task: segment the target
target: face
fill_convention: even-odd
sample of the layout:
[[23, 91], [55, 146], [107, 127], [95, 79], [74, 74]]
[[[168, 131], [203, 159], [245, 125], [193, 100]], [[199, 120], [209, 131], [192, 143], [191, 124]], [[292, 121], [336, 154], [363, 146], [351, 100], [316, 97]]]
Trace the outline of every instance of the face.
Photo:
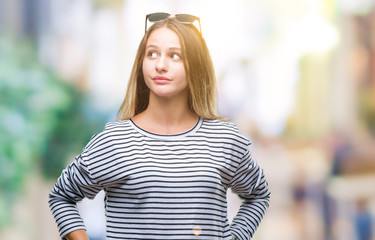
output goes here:
[[145, 56], [143, 62], [143, 71], [145, 82], [150, 90], [150, 95], [161, 97], [171, 98], [177, 96], [187, 96], [187, 87], [188, 85], [185, 72], [181, 47], [179, 41], [177, 34], [168, 28], [163, 27], [153, 31], [150, 35], [147, 42]]

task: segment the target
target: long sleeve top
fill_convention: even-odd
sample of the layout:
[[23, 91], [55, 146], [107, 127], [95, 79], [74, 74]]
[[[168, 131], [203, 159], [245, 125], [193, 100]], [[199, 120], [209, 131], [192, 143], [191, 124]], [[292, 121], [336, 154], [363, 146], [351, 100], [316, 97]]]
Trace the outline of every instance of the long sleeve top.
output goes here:
[[[240, 134], [233, 123], [216, 120], [209, 120], [200, 118], [194, 127], [184, 133], [173, 135], [161, 135], [148, 132], [140, 128], [131, 120], [108, 123], [103, 131], [93, 136], [82, 152], [62, 173], [49, 196], [49, 204], [62, 238], [73, 230], [86, 229], [75, 204], [85, 198], [93, 199], [100, 190], [105, 190], [106, 236], [108, 240], [121, 239], [181, 239], [230, 240], [234, 238], [242, 240], [250, 239], [261, 221], [269, 204], [270, 192], [262, 169], [250, 153], [250, 141]], [[226, 193], [228, 188], [240, 196], [244, 202], [230, 225], [227, 218], [227, 210]]]

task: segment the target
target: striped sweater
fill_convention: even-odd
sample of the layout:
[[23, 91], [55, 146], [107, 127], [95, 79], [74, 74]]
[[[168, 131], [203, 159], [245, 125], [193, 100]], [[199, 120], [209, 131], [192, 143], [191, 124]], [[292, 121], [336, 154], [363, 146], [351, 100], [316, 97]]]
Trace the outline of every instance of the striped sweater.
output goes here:
[[[105, 190], [106, 232], [107, 240], [122, 239], [171, 239], [176, 240], [181, 239], [230, 240], [236, 237], [241, 240], [250, 239], [258, 226], [269, 204], [270, 193], [263, 172], [249, 151], [250, 141], [239, 133], [235, 124], [218, 120], [200, 119], [193, 128], [183, 133], [174, 135], [161, 135], [148, 132], [140, 128], [130, 120], [108, 123], [102, 132], [93, 136], [82, 152], [62, 173], [49, 196], [49, 205], [57, 224], [62, 238], [73, 230], [86, 229], [75, 204], [84, 198], [92, 199], [101, 189]], [[244, 200], [241, 208], [231, 224], [228, 223], [226, 193], [229, 187]]]

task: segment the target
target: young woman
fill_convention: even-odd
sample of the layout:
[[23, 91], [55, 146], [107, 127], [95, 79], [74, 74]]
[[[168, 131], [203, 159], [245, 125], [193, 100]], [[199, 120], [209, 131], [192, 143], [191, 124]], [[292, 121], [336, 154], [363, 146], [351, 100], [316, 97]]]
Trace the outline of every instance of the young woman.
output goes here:
[[[270, 193], [263, 172], [249, 151], [250, 141], [240, 134], [233, 123], [223, 121], [217, 114], [215, 99], [215, 76], [210, 56], [202, 34], [193, 23], [198, 21], [200, 27], [199, 18], [191, 15], [181, 14], [172, 17], [164, 12], [146, 15], [146, 32], [140, 44], [131, 75], [126, 95], [118, 114], [119, 121], [107, 124], [104, 131], [94, 136], [81, 153], [62, 173], [50, 195], [49, 204], [58, 226], [62, 238], [73, 240], [78, 239], [88, 239], [83, 222], [76, 207], [76, 203], [84, 198], [93, 198], [103, 188], [106, 194], [105, 202], [107, 227], [106, 234], [108, 239], [181, 239], [190, 240], [195, 239], [214, 240], [250, 239], [258, 226], [269, 204]], [[243, 203], [232, 224], [228, 223], [226, 193], [229, 187], [243, 199]], [[150, 27], [147, 31], [147, 22], [156, 22]]]

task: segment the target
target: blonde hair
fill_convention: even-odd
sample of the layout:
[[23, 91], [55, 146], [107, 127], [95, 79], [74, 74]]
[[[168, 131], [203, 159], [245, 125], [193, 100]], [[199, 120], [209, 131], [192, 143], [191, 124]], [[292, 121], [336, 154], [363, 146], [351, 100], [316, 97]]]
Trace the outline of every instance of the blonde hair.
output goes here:
[[142, 112], [147, 108], [149, 99], [149, 90], [145, 83], [143, 73], [142, 65], [145, 54], [146, 44], [151, 33], [155, 30], [163, 27], [167, 27], [176, 33], [180, 41], [181, 49], [183, 56], [184, 66], [188, 83], [188, 88], [189, 92], [188, 103], [191, 110], [201, 117], [207, 119], [220, 118], [218, 114], [216, 100], [216, 80], [212, 61], [206, 43], [198, 29], [192, 24], [184, 24], [173, 18], [169, 18], [163, 21], [157, 22], [151, 26], [144, 36], [140, 43], [129, 80], [126, 94], [115, 119], [120, 120], [128, 119]]

